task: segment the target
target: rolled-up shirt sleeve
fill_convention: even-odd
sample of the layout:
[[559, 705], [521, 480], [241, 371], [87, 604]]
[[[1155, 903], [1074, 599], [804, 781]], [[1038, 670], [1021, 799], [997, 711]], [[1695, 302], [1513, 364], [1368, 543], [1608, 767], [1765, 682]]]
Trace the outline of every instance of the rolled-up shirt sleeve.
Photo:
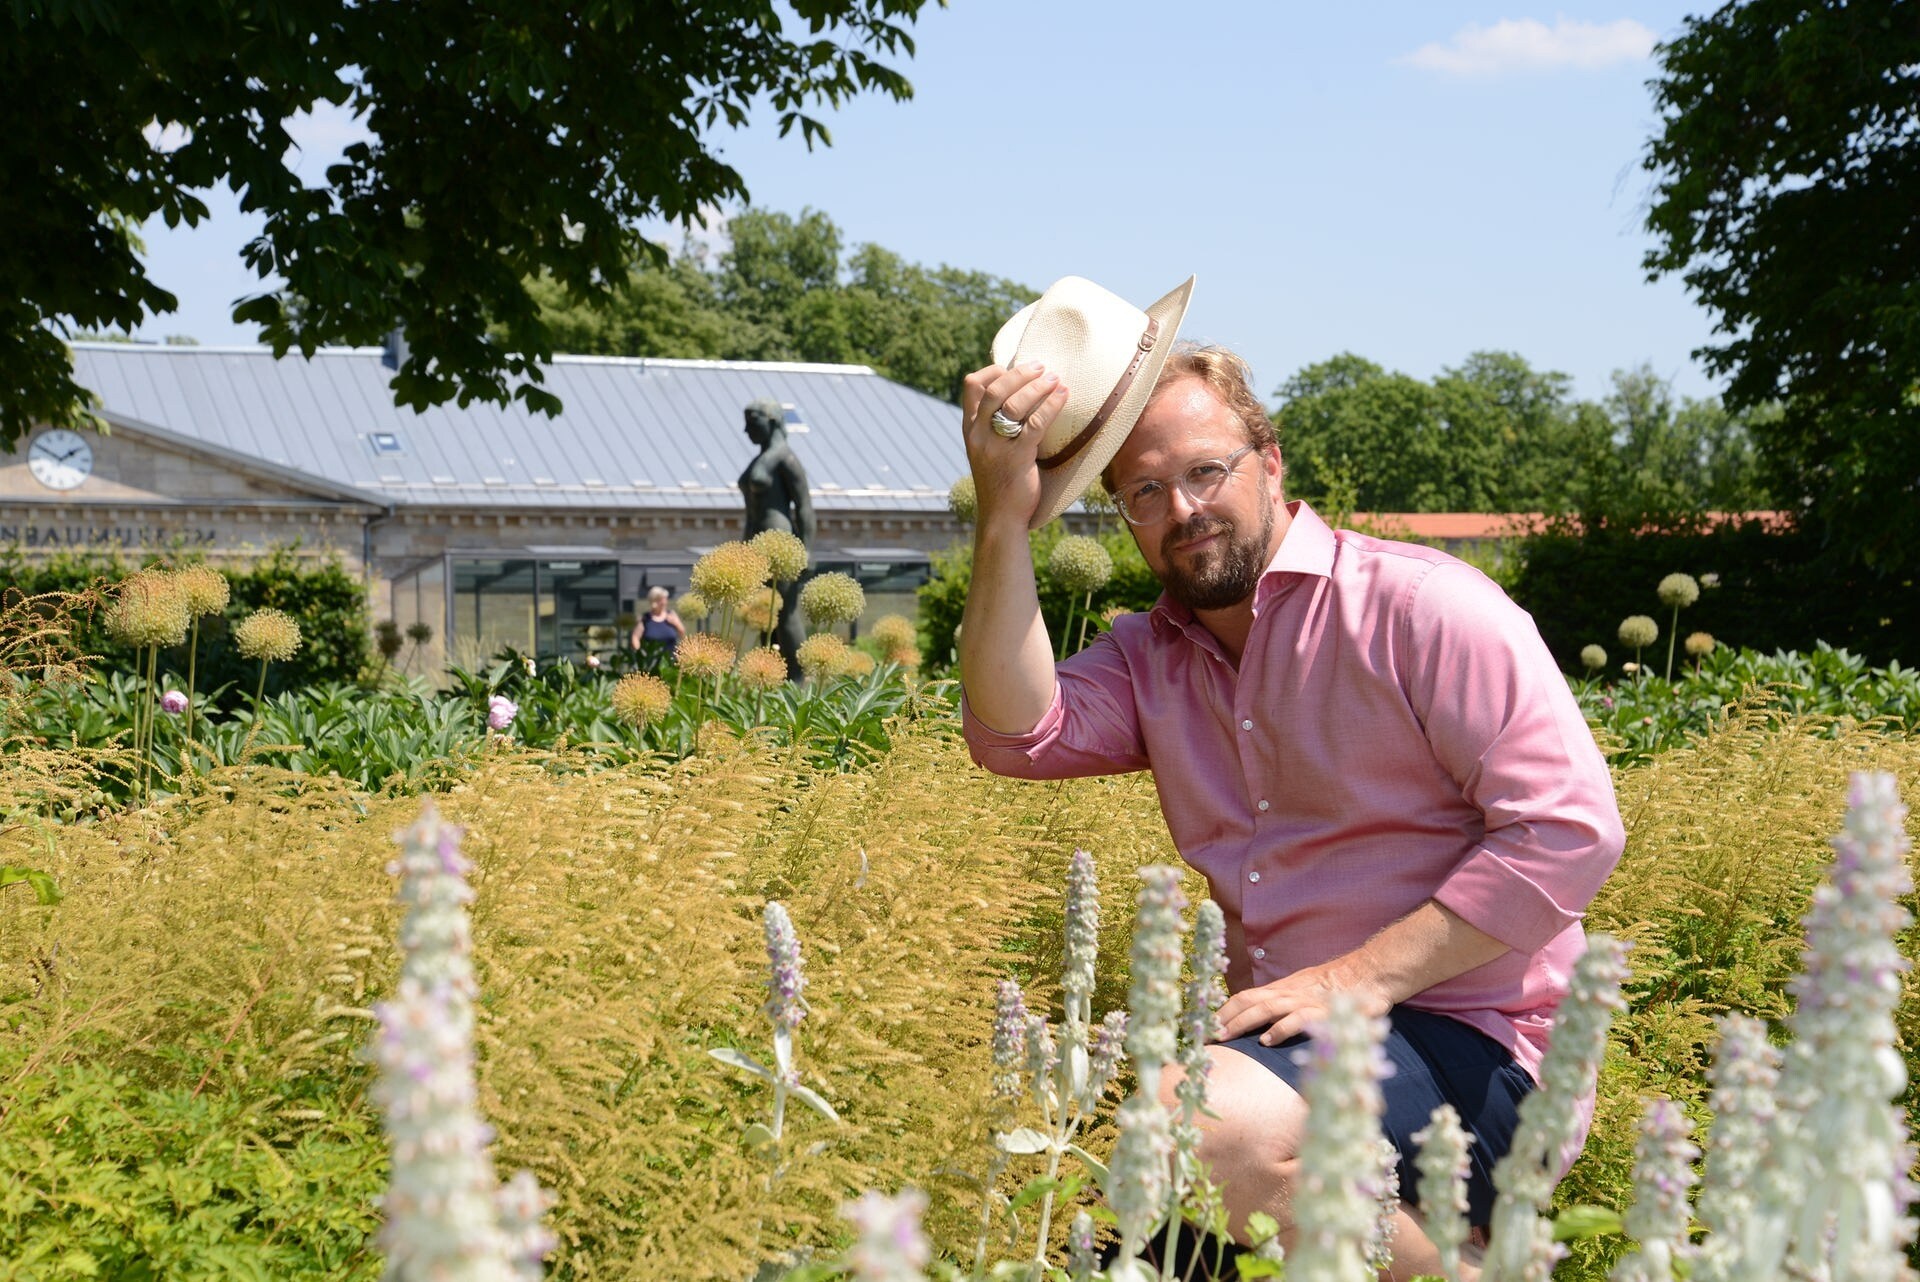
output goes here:
[[1444, 880], [1433, 899], [1468, 923], [1520, 952], [1533, 953], [1577, 921], [1618, 860], [1625, 839], [1609, 771], [1576, 702], [1529, 616], [1478, 571], [1460, 564], [1441, 564], [1416, 583], [1405, 646], [1408, 694], [1440, 764], [1484, 817], [1485, 834]]
[[1148, 764], [1141, 736], [1128, 659], [1110, 634], [1103, 634], [1085, 649], [1057, 666], [1053, 700], [1037, 724], [1026, 733], [1006, 733], [988, 726], [974, 714], [963, 692], [961, 707], [964, 734], [973, 762], [997, 774], [1028, 779], [1052, 779], [1144, 770]]

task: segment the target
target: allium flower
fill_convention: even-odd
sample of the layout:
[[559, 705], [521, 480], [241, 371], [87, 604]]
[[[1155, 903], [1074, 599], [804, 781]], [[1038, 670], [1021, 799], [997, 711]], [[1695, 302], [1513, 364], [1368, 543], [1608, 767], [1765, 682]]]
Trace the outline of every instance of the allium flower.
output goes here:
[[1713, 652], [1716, 647], [1716, 640], [1709, 632], [1697, 631], [1688, 635], [1684, 642], [1685, 653], [1692, 658], [1699, 659]]
[[948, 496], [948, 505], [950, 510], [959, 521], [969, 523], [975, 520], [977, 513], [977, 493], [975, 481], [970, 474], [957, 479], [950, 488]]
[[1700, 585], [1691, 575], [1677, 572], [1665, 576], [1660, 582], [1657, 589], [1658, 597], [1662, 604], [1675, 609], [1687, 607], [1695, 603], [1700, 595]]
[[1618, 637], [1622, 644], [1632, 647], [1638, 650], [1652, 644], [1657, 640], [1659, 633], [1658, 625], [1650, 616], [1634, 615], [1623, 620], [1618, 629]]
[[636, 728], [643, 728], [664, 716], [672, 706], [672, 693], [666, 682], [653, 674], [643, 673], [630, 673], [615, 683], [609, 695], [610, 708], [621, 722]]
[[518, 705], [505, 695], [495, 694], [488, 698], [487, 724], [494, 731], [504, 731], [511, 726], [519, 710]]
[[541, 1186], [532, 1171], [522, 1169], [502, 1185], [496, 1193], [496, 1213], [516, 1282], [541, 1282], [545, 1275], [544, 1260], [557, 1244], [557, 1238], [543, 1223], [557, 1196]]
[[809, 635], [797, 648], [796, 657], [804, 675], [810, 680], [816, 681], [838, 674], [848, 655], [848, 647], [836, 634], [823, 632]]
[[[1796, 1038], [1784, 1053], [1779, 1092], [1780, 1104], [1760, 1193], [1761, 1212], [1750, 1218], [1743, 1266], [1749, 1276], [1791, 1275], [1842, 1278], [1895, 1278], [1904, 1272], [1903, 1244], [1913, 1236], [1905, 1179], [1910, 1160], [1902, 1114], [1889, 1104], [1908, 1084], [1894, 1018], [1906, 963], [1895, 942], [1911, 919], [1902, 902], [1912, 888], [1906, 865], [1905, 811], [1892, 773], [1852, 774], [1844, 830], [1834, 841], [1836, 858], [1807, 915], [1802, 974], [1789, 984], [1797, 1006], [1789, 1021]], [[1831, 1235], [1834, 1223], [1851, 1230]]]
[[141, 570], [130, 575], [117, 586], [114, 600], [105, 615], [104, 624], [109, 634], [122, 643], [135, 648], [176, 646], [184, 642], [191, 620], [187, 599], [175, 576], [156, 570]]
[[1566, 1249], [1553, 1240], [1551, 1221], [1541, 1215], [1550, 1200], [1558, 1173], [1569, 1163], [1583, 1129], [1580, 1100], [1594, 1090], [1613, 1014], [1626, 1006], [1619, 989], [1626, 975], [1625, 944], [1609, 935], [1594, 934], [1574, 966], [1567, 996], [1558, 1008], [1554, 1032], [1541, 1066], [1540, 1087], [1520, 1102], [1518, 1123], [1508, 1154], [1496, 1165], [1493, 1176], [1496, 1196], [1482, 1282], [1519, 1282], [1523, 1279], [1546, 1278]]
[[769, 977], [769, 998], [765, 1011], [777, 1029], [791, 1033], [804, 1018], [807, 1008], [803, 995], [805, 980], [801, 967], [800, 946], [786, 908], [777, 901], [768, 901], [763, 912], [763, 921], [770, 966]]
[[1769, 1137], [1776, 1114], [1776, 1089], [1780, 1066], [1780, 1054], [1769, 1042], [1765, 1023], [1751, 1016], [1731, 1012], [1718, 1017], [1719, 1043], [1709, 1074], [1713, 1119], [1708, 1137], [1707, 1154], [1696, 1215], [1705, 1231], [1697, 1274], [1725, 1279], [1745, 1225], [1756, 1213], [1756, 1179], [1767, 1167]]
[[1720, 575], [1716, 572], [1707, 572], [1699, 576], [1699, 584], [1701, 588], [1711, 590], [1720, 586], [1721, 580]]
[[1625, 1217], [1625, 1230], [1637, 1245], [1617, 1262], [1610, 1274], [1611, 1282], [1670, 1282], [1689, 1273], [1692, 1253], [1689, 1237], [1691, 1208], [1688, 1196], [1694, 1182], [1693, 1162], [1700, 1152], [1689, 1140], [1692, 1124], [1677, 1105], [1666, 1099], [1648, 1101], [1635, 1151], [1633, 1202]]
[[784, 600], [775, 588], [768, 587], [754, 590], [739, 607], [739, 616], [742, 623], [750, 632], [764, 634], [770, 633], [779, 616]]
[[1113, 512], [1117, 510], [1111, 495], [1097, 476], [1089, 484], [1081, 500], [1084, 510], [1091, 514], [1103, 514]]
[[247, 616], [232, 630], [237, 651], [245, 658], [279, 662], [292, 658], [303, 644], [299, 624], [292, 617], [277, 609], [260, 609]]
[[185, 595], [187, 608], [192, 617], [202, 617], [217, 614], [225, 610], [230, 600], [230, 585], [225, 575], [204, 564], [191, 564], [177, 571], [174, 576], [177, 585]]
[[1015, 980], [1005, 979], [999, 982], [992, 1042], [992, 1059], [994, 1070], [992, 1089], [996, 1100], [1015, 1101], [1024, 1093], [1025, 1077], [1026, 1033], [1029, 1017], [1020, 987]]
[[856, 1282], [921, 1282], [932, 1252], [920, 1225], [928, 1201], [924, 1193], [910, 1188], [891, 1198], [870, 1190], [858, 1200], [841, 1204], [840, 1213], [856, 1228], [856, 1240], [845, 1257], [845, 1265]]
[[917, 633], [912, 621], [899, 614], [888, 614], [875, 621], [868, 634], [883, 653], [891, 658], [892, 654], [913, 648], [917, 641]]
[[163, 711], [173, 715], [178, 715], [184, 713], [190, 704], [185, 692], [175, 689], [166, 690], [160, 700], [160, 705]]
[[723, 638], [707, 633], [690, 633], [677, 643], [674, 653], [675, 662], [685, 676], [698, 681], [714, 680], [727, 673], [733, 666], [734, 650]]
[[800, 608], [812, 627], [823, 628], [858, 620], [865, 607], [864, 591], [856, 580], [844, 573], [828, 572], [814, 576], [802, 589], [799, 602]]
[[1604, 648], [1597, 644], [1589, 644], [1582, 648], [1580, 655], [1580, 660], [1583, 666], [1590, 671], [1596, 671], [1605, 668], [1609, 659]]
[[1076, 596], [1098, 589], [1109, 581], [1113, 572], [1112, 557], [1097, 540], [1086, 536], [1070, 535], [1059, 540], [1050, 553], [1048, 563], [1049, 574], [1062, 589]]
[[432, 640], [433, 634], [432, 626], [423, 621], [415, 621], [404, 630], [408, 639], [417, 645], [424, 645]]
[[1144, 885], [1139, 893], [1131, 956], [1130, 1021], [1126, 1047], [1139, 1075], [1143, 1095], [1157, 1096], [1159, 1070], [1174, 1058], [1177, 1050], [1176, 1027], [1182, 1005], [1181, 979], [1183, 922], [1186, 899], [1180, 888], [1180, 868], [1156, 864], [1139, 870]]
[[736, 674], [741, 683], [749, 689], [764, 691], [778, 689], [786, 682], [788, 675], [786, 659], [776, 647], [762, 646], [749, 651], [738, 660]]
[[1068, 1039], [1078, 1045], [1090, 1020], [1099, 940], [1100, 914], [1096, 869], [1093, 858], [1087, 850], [1077, 849], [1070, 860], [1065, 909], [1065, 944], [1062, 984]]
[[1386, 1031], [1386, 1019], [1366, 1014], [1351, 994], [1337, 992], [1329, 998], [1325, 1016], [1310, 1028], [1311, 1039], [1294, 1055], [1303, 1067], [1301, 1093], [1310, 1117], [1298, 1151], [1299, 1171], [1292, 1190], [1297, 1237], [1288, 1259], [1288, 1275], [1307, 1278], [1366, 1279], [1374, 1275], [1365, 1258], [1377, 1215], [1376, 1193], [1367, 1174], [1376, 1170], [1382, 1100], [1379, 1082], [1390, 1070], [1381, 1047]]
[[[855, 678], [868, 676], [875, 670], [875, 663], [871, 655], [856, 649], [846, 648], [836, 674]], [[908, 651], [895, 661], [902, 667], [917, 667], [920, 657], [917, 651]]]
[[710, 613], [711, 607], [707, 599], [697, 592], [690, 591], [680, 595], [674, 602], [674, 609], [684, 623], [691, 624], [700, 622], [706, 619]]
[[809, 556], [804, 542], [797, 536], [786, 530], [769, 529], [756, 534], [748, 544], [767, 558], [770, 566], [770, 577], [774, 583], [789, 583], [799, 578], [807, 568]]
[[726, 605], [740, 605], [756, 589], [766, 585], [772, 573], [771, 563], [764, 553], [744, 542], [730, 541], [717, 546], [697, 561], [690, 575], [692, 589], [709, 602]]
[[1459, 1251], [1468, 1239], [1468, 1202], [1466, 1188], [1470, 1170], [1469, 1140], [1456, 1110], [1448, 1103], [1435, 1108], [1426, 1127], [1412, 1135], [1419, 1147], [1416, 1165], [1418, 1172], [1417, 1200], [1426, 1234], [1438, 1253], [1442, 1278], [1458, 1277]]

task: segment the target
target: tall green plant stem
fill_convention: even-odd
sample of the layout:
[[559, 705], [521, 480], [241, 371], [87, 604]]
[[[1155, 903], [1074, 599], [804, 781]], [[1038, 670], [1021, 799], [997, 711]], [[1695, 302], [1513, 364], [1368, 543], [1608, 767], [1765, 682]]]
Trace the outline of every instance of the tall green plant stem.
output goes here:
[[195, 680], [197, 661], [198, 616], [194, 615], [191, 625], [189, 644], [189, 669], [187, 687], [187, 713], [186, 730], [181, 753], [181, 764], [184, 771], [191, 772], [193, 765], [191, 753], [194, 736], [197, 705], [195, 694]]
[[1679, 606], [1676, 605], [1673, 609], [1669, 630], [1669, 643], [1665, 674], [1665, 679], [1671, 683], [1671, 677], [1677, 628]]
[[1081, 616], [1079, 633], [1075, 647], [1076, 652], [1084, 648], [1086, 643], [1086, 635], [1090, 620], [1090, 613], [1093, 590], [1089, 589], [1081, 608]]

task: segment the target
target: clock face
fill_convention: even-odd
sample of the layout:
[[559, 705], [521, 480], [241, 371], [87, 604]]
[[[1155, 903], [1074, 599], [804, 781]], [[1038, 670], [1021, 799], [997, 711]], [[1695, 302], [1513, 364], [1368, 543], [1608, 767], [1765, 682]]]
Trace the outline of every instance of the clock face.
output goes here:
[[78, 433], [65, 429], [49, 429], [35, 437], [28, 450], [28, 465], [33, 476], [49, 489], [70, 490], [81, 484], [91, 472], [93, 461], [91, 444]]

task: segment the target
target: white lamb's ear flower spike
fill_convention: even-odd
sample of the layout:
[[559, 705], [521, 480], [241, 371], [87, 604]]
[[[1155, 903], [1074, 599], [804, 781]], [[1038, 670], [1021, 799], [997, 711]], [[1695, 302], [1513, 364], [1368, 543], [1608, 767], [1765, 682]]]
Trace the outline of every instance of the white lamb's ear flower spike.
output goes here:
[[1133, 1060], [1143, 1094], [1157, 1099], [1160, 1069], [1175, 1059], [1177, 1051], [1177, 1026], [1182, 1004], [1181, 979], [1184, 897], [1179, 885], [1181, 869], [1157, 864], [1139, 870], [1142, 881], [1131, 952], [1131, 980], [1126, 1051]]
[[1091, 1282], [1098, 1264], [1093, 1220], [1087, 1211], [1083, 1210], [1076, 1214], [1069, 1231], [1068, 1246], [1068, 1274], [1070, 1282]]
[[1091, 1021], [1091, 999], [1094, 986], [1099, 938], [1100, 912], [1095, 864], [1089, 851], [1075, 850], [1070, 863], [1065, 913], [1066, 942], [1062, 984], [1065, 1009], [1066, 1039], [1073, 1044], [1083, 1044], [1085, 1032]]
[[841, 1204], [840, 1213], [856, 1227], [856, 1240], [846, 1256], [847, 1269], [856, 1282], [924, 1282], [924, 1270], [932, 1254], [920, 1222], [928, 1203], [925, 1193], [909, 1188], [892, 1198], [870, 1190], [857, 1200]]
[[1906, 1172], [1910, 1156], [1903, 1116], [1888, 1103], [1907, 1086], [1894, 1021], [1905, 963], [1895, 940], [1911, 919], [1901, 902], [1912, 886], [1907, 867], [1906, 811], [1891, 773], [1855, 773], [1851, 778], [1844, 830], [1834, 839], [1835, 859], [1804, 920], [1807, 933], [1802, 975], [1789, 985], [1797, 1006], [1789, 1022], [1796, 1037], [1784, 1053], [1767, 1166], [1758, 1183], [1758, 1211], [1749, 1218], [1739, 1265], [1745, 1276], [1796, 1275], [1868, 1282], [1905, 1276], [1904, 1247], [1914, 1234]]
[[1310, 1040], [1295, 1054], [1303, 1066], [1301, 1092], [1309, 1116], [1298, 1154], [1299, 1170], [1292, 1193], [1297, 1238], [1288, 1258], [1288, 1275], [1328, 1282], [1370, 1282], [1377, 1272], [1369, 1257], [1379, 1215], [1379, 1121], [1383, 1106], [1379, 1082], [1390, 1070], [1382, 1050], [1386, 1019], [1365, 1014], [1351, 995], [1337, 992], [1328, 1000], [1326, 1016], [1309, 1028]]
[[1567, 996], [1559, 1006], [1552, 1038], [1541, 1067], [1541, 1087], [1522, 1100], [1512, 1145], [1494, 1169], [1495, 1201], [1491, 1216], [1490, 1243], [1483, 1262], [1482, 1282], [1527, 1282], [1547, 1278], [1566, 1249], [1553, 1240], [1551, 1221], [1543, 1215], [1567, 1156], [1581, 1132], [1580, 1100], [1594, 1089], [1612, 1018], [1625, 1004], [1619, 989], [1626, 976], [1626, 944], [1610, 936], [1595, 933], [1573, 968]]
[[1457, 1112], [1450, 1104], [1440, 1104], [1431, 1114], [1428, 1126], [1412, 1136], [1420, 1147], [1417, 1159], [1419, 1204], [1426, 1234], [1440, 1257], [1442, 1276], [1450, 1280], [1459, 1277], [1459, 1254], [1469, 1235], [1466, 1187], [1470, 1171], [1469, 1138], [1462, 1126]]
[[1729, 1013], [1718, 1018], [1719, 1042], [1709, 1076], [1712, 1093], [1708, 1104], [1714, 1116], [1708, 1133], [1706, 1158], [1695, 1214], [1705, 1232], [1694, 1268], [1696, 1282], [1730, 1282], [1741, 1236], [1756, 1210], [1757, 1181], [1768, 1166], [1769, 1135], [1775, 1118], [1780, 1056], [1768, 1041], [1766, 1025], [1751, 1016]]
[[1625, 1230], [1637, 1246], [1621, 1258], [1610, 1273], [1611, 1282], [1671, 1282], [1688, 1276], [1692, 1251], [1689, 1238], [1691, 1209], [1688, 1195], [1694, 1182], [1693, 1163], [1699, 1152], [1689, 1139], [1693, 1126], [1676, 1104], [1662, 1099], [1648, 1101], [1636, 1147], [1633, 1202], [1625, 1218]]

